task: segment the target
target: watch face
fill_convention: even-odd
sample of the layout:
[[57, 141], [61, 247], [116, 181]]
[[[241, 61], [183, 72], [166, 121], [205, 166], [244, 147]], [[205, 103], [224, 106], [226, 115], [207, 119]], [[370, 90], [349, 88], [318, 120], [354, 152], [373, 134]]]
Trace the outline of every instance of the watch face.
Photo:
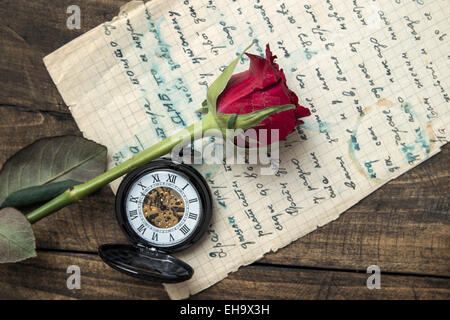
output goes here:
[[166, 159], [158, 159], [134, 170], [125, 177], [119, 187], [116, 197], [116, 215], [119, 223], [133, 243], [139, 243], [147, 247], [161, 248], [167, 252], [173, 252], [185, 249], [197, 241], [205, 233], [210, 221], [212, 213], [212, 200], [210, 190], [204, 178], [192, 167], [185, 164], [175, 163]]
[[154, 246], [161, 247], [168, 247], [177, 245], [187, 240], [197, 228], [202, 218], [202, 206], [199, 192], [194, 184], [185, 176], [182, 173], [166, 169], [158, 169], [160, 170], [151, 171], [137, 177], [132, 182], [125, 197], [125, 209], [128, 222], [134, 232], [144, 240]]

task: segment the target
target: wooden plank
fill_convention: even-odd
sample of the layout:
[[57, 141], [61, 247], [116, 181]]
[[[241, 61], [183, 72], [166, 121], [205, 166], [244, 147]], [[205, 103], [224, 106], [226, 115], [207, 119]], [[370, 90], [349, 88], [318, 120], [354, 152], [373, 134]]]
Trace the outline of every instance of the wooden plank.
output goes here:
[[[327, 267], [356, 270], [364, 270], [371, 264], [379, 265], [382, 271], [407, 273], [449, 275], [450, 234], [449, 230], [448, 163], [450, 154], [448, 145], [441, 153], [380, 189], [346, 212], [337, 220], [302, 238], [285, 248], [265, 256], [261, 262], [276, 264], [313, 267]], [[114, 196], [107, 186], [79, 204], [72, 205], [35, 224], [34, 228], [38, 247], [51, 249], [95, 252], [100, 244], [108, 243], [127, 242], [114, 217]], [[80, 134], [71, 118], [46, 112], [31, 112], [15, 107], [0, 107], [0, 158], [1, 164], [16, 151], [40, 137], [64, 134]]]
[[2, 51], [0, 58], [0, 80], [2, 84], [2, 90], [0, 90], [0, 104], [21, 106], [38, 110], [47, 110], [69, 113], [50, 77], [42, 61], [45, 56], [77, 37], [100, 24], [113, 18], [118, 12], [120, 6], [129, 1], [99, 0], [92, 1], [84, 0], [75, 2], [81, 9], [82, 21], [80, 30], [69, 30], [65, 24], [70, 14], [66, 13], [69, 6], [75, 3], [69, 0], [52, 1], [48, 0], [35, 1], [13, 0], [3, 0], [0, 9], [0, 47]]
[[[364, 273], [268, 267], [251, 266], [242, 268], [214, 286], [194, 296], [195, 299], [383, 299], [450, 299], [450, 279], [405, 276], [381, 275], [381, 289], [370, 290], [365, 286], [369, 275]], [[160, 284], [139, 280], [120, 273], [110, 268], [95, 255], [87, 254], [75, 254], [51, 252], [40, 252], [39, 257], [14, 265], [0, 265], [0, 299], [121, 299], [155, 299], [168, 298], [163, 288]], [[69, 265], [76, 265], [80, 267], [81, 275], [81, 289], [68, 290], [66, 284], [67, 278], [71, 275], [66, 272]]]
[[43, 112], [39, 111], [12, 105], [0, 105], [0, 166], [11, 156], [22, 148], [40, 138], [51, 136], [65, 135], [69, 134], [74, 135], [81, 135], [76, 124], [70, 114], [54, 112]]

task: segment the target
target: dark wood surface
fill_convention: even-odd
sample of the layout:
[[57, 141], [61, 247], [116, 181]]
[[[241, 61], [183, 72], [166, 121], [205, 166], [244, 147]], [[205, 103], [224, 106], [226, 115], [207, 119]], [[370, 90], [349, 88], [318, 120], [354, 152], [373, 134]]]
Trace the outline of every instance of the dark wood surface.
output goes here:
[[[378, 190], [342, 215], [339, 219], [326, 225], [275, 253], [267, 254], [263, 259], [232, 274], [221, 282], [193, 297], [193, 299], [344, 299], [450, 299], [449, 174], [450, 147], [446, 146], [442, 152]], [[106, 0], [76, 1], [82, 12], [82, 30], [70, 30], [66, 28], [66, 9], [73, 1], [49, 1], [2, 0], [0, 4], [0, 79], [2, 86], [0, 93], [0, 165], [21, 148], [42, 137], [66, 134], [82, 135], [43, 65], [42, 58], [61, 46], [104, 21], [111, 19], [125, 1]], [[33, 225], [37, 239], [38, 257], [16, 264], [0, 265], [0, 299], [108, 299], [163, 299], [168, 297], [161, 285], [145, 283], [122, 275], [102, 263], [96, 254], [98, 246], [105, 243], [126, 241], [113, 216], [113, 194], [107, 187], [79, 204], [68, 207]], [[66, 286], [68, 265], [79, 265], [82, 271], [82, 290], [68, 290]], [[367, 268], [370, 264], [381, 267], [381, 290], [370, 290], [366, 288]]]

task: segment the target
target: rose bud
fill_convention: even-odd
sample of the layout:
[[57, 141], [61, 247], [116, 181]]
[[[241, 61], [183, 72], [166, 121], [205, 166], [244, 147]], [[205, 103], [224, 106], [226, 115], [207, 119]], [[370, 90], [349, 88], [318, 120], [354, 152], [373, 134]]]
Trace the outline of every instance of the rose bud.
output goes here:
[[[272, 54], [268, 43], [266, 46], [266, 59], [253, 54], [245, 53], [250, 59], [250, 65], [249, 70], [236, 74], [232, 75], [225, 88], [218, 98], [217, 103], [217, 113], [226, 114], [234, 114], [241, 115], [264, 109], [271, 106], [292, 104], [296, 108], [272, 114], [255, 127], [258, 142], [254, 146], [264, 146], [283, 139], [293, 131], [297, 125], [304, 123], [299, 119], [310, 115], [309, 109], [299, 105], [297, 95], [287, 87], [285, 75], [283, 71], [274, 61], [277, 57]], [[260, 139], [260, 135], [261, 129], [267, 129], [267, 138]], [[279, 129], [278, 136], [271, 137], [271, 129]], [[250, 146], [247, 140], [247, 146]]]
[[[205, 100], [200, 111], [206, 115], [198, 121], [186, 127], [163, 140], [158, 142], [129, 159], [91, 180], [79, 185], [74, 186], [45, 204], [26, 215], [29, 221], [33, 223], [68, 205], [79, 201], [100, 188], [134, 169], [155, 159], [171, 153], [179, 156], [181, 147], [201, 138], [211, 130], [218, 130], [225, 138], [229, 129], [239, 129], [245, 131], [251, 128], [261, 131], [261, 129], [279, 129], [279, 135], [277, 141], [284, 138], [294, 130], [296, 124], [302, 123], [299, 118], [310, 115], [309, 110], [299, 105], [297, 96], [287, 88], [285, 75], [274, 62], [275, 57], [267, 44], [265, 59], [255, 55], [247, 54], [251, 61], [249, 70], [238, 74], [232, 75], [243, 54], [252, 46], [250, 45], [236, 58], [229, 65], [208, 88]], [[249, 140], [245, 139], [243, 146], [249, 146]], [[277, 142], [270, 138], [266, 141]], [[260, 142], [255, 146], [262, 147]]]

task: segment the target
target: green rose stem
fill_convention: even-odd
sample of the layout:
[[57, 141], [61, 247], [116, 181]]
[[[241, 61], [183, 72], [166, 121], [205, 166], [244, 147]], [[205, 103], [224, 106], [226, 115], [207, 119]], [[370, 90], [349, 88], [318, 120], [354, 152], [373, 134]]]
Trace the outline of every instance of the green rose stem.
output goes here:
[[[36, 222], [50, 214], [70, 204], [74, 203], [91, 194], [107, 184], [115, 180], [126, 173], [144, 164], [169, 153], [177, 145], [188, 139], [192, 139], [200, 133], [202, 134], [207, 130], [217, 127], [216, 123], [212, 117], [207, 115], [201, 120], [201, 126], [196, 122], [164, 140], [157, 143], [151, 147], [146, 149], [132, 158], [111, 169], [91, 180], [79, 185], [74, 186], [55, 198], [33, 211], [26, 215], [31, 224]], [[200, 130], [200, 132], [195, 131]]]
[[102, 187], [134, 169], [157, 158], [161, 157], [171, 152], [175, 146], [203, 137], [208, 130], [214, 129], [219, 130], [224, 137], [226, 137], [227, 129], [239, 129], [246, 130], [254, 127], [272, 114], [291, 109], [295, 109], [295, 105], [291, 104], [276, 106], [269, 106], [264, 109], [244, 114], [224, 114], [216, 112], [216, 104], [219, 96], [225, 88], [235, 68], [242, 56], [253, 44], [252, 43], [235, 59], [231, 63], [215, 81], [210, 86], [207, 93], [207, 99], [200, 110], [207, 113], [200, 121], [157, 143], [128, 160], [93, 179], [82, 184], [72, 187], [60, 195], [28, 214], [26, 216], [30, 223], [34, 223], [54, 212], [70, 204], [77, 202], [96, 191]]
[[70, 188], [60, 195], [28, 214], [26, 216], [30, 223], [34, 223], [54, 212], [66, 206], [79, 201], [102, 187], [134, 169], [146, 163], [170, 153], [175, 146], [204, 137], [208, 130], [216, 129], [220, 131], [225, 138], [227, 129], [239, 129], [246, 130], [257, 125], [272, 114], [295, 108], [292, 104], [279, 106], [270, 106], [262, 110], [240, 115], [234, 114], [221, 114], [209, 112], [199, 121], [185, 128], [166, 139], [161, 141], [146, 149], [132, 158], [111, 169], [91, 180], [79, 185]]

